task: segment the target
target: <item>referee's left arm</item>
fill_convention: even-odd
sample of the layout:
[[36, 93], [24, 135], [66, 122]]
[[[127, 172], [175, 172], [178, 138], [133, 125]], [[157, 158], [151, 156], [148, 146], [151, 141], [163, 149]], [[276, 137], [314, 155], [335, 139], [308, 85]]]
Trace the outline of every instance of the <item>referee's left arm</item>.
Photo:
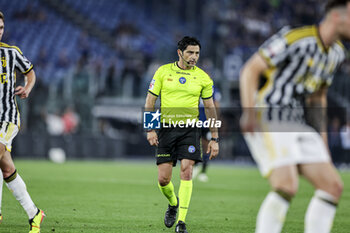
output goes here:
[[[208, 120], [210, 119], [213, 120], [217, 120], [216, 108], [212, 97], [208, 99], [203, 99], [204, 109], [205, 107], [205, 113]], [[210, 157], [209, 158], [210, 160], [218, 155], [219, 151], [219, 145], [217, 141], [210, 140], [209, 144], [208, 145], [207, 153], [210, 153]], [[219, 138], [218, 131], [219, 130], [215, 127], [210, 127], [211, 134], [212, 138]]]
[[[217, 120], [216, 107], [214, 103], [213, 98], [209, 98], [211, 99], [203, 99], [203, 102], [205, 109], [206, 118], [209, 120], [209, 119], [213, 120]], [[218, 138], [218, 129], [214, 127], [212, 128], [210, 128], [211, 134], [213, 138]]]

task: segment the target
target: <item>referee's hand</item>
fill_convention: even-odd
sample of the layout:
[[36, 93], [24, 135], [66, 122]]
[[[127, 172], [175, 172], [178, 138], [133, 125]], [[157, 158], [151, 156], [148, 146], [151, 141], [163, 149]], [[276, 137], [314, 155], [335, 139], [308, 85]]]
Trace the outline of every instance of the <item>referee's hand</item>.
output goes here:
[[151, 146], [158, 146], [159, 142], [158, 143], [158, 138], [157, 133], [153, 130], [148, 132], [147, 133], [147, 139]]
[[210, 160], [214, 158], [216, 158], [219, 152], [219, 143], [215, 141], [213, 141], [211, 140], [208, 145], [207, 154], [210, 153], [209, 161]]

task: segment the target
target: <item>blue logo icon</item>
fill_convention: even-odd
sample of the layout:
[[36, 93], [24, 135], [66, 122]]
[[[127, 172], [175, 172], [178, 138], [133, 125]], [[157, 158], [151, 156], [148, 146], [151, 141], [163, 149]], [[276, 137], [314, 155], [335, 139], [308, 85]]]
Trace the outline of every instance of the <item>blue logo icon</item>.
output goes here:
[[156, 112], [150, 112], [145, 111], [143, 115], [143, 128], [146, 129], [160, 129], [161, 126], [160, 119], [161, 114], [158, 109]]
[[186, 83], [186, 78], [182, 77], [180, 79], [179, 77], [179, 82], [182, 84]]
[[188, 148], [188, 152], [190, 153], [194, 153], [196, 150], [194, 146], [192, 145], [191, 144]]

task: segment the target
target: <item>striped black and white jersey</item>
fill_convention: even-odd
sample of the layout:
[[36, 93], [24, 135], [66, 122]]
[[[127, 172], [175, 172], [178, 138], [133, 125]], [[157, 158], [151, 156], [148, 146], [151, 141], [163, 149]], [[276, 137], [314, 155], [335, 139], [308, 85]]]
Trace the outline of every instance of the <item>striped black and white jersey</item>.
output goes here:
[[[339, 40], [327, 49], [320, 38], [317, 25], [312, 25], [293, 29], [286, 27], [281, 30], [266, 41], [259, 49], [259, 54], [265, 59], [268, 64], [268, 69], [264, 72], [263, 77], [265, 81], [264, 85], [260, 88], [257, 97], [257, 105], [261, 107], [276, 108], [285, 108], [294, 109], [304, 107], [304, 98], [320, 89], [324, 85], [329, 86], [332, 82], [335, 71], [345, 59], [345, 48]], [[295, 110], [295, 114], [301, 116]]]
[[11, 46], [4, 43], [0, 43], [0, 56], [1, 60], [0, 71], [0, 102], [1, 100], [0, 109], [0, 122], [10, 122], [20, 126], [20, 117], [15, 97], [16, 79], [15, 70], [18, 69], [21, 73], [26, 74], [30, 72], [33, 68], [33, 66], [29, 60], [25, 57], [19, 48], [15, 46]]

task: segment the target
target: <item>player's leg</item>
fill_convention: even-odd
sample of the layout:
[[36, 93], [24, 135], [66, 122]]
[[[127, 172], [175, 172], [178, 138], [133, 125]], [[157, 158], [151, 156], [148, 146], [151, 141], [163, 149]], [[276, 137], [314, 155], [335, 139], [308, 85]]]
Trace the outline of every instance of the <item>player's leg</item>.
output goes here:
[[201, 172], [202, 174], [206, 174], [208, 164], [208, 160], [207, 157], [206, 159], [207, 155], [202, 156], [205, 157], [203, 159], [203, 163]]
[[208, 143], [207, 136], [208, 132], [210, 136], [210, 134], [209, 129], [205, 128], [202, 128], [201, 131], [201, 143], [203, 154], [203, 162], [201, 163], [196, 163], [193, 169], [192, 179], [193, 178], [194, 180], [197, 176], [199, 178], [197, 179], [203, 182], [206, 182], [208, 179], [207, 174], [206, 176], [207, 161], [209, 157], [206, 153]]
[[200, 129], [187, 128], [182, 130], [181, 140], [179, 139], [176, 149], [177, 158], [181, 161], [180, 177], [179, 198], [179, 212], [177, 224], [174, 232], [187, 233], [186, 226], [185, 222], [192, 194], [192, 189], [193, 185], [192, 181], [193, 169], [195, 162], [202, 162], [202, 157], [201, 136]]
[[177, 200], [174, 189], [173, 183], [171, 182], [172, 172], [173, 162], [169, 162], [167, 163], [163, 163], [158, 165], [158, 185], [162, 194], [168, 199], [170, 205], [172, 206], [176, 206], [177, 204]]
[[186, 159], [182, 159], [181, 162], [181, 166], [180, 177], [181, 181], [180, 182], [179, 195], [180, 205], [178, 221], [182, 221], [185, 222], [186, 217], [191, 197], [192, 193], [192, 188], [193, 184], [192, 183], [192, 172], [195, 161]]
[[202, 137], [202, 144], [203, 158], [203, 162], [201, 163], [196, 163], [193, 169], [192, 178], [194, 179], [197, 177], [199, 181], [206, 182], [208, 181], [208, 177], [206, 173], [207, 169], [208, 162], [209, 158], [209, 154], [206, 153], [208, 142], [208, 140], [207, 140]]
[[164, 223], [168, 228], [172, 227], [175, 222], [178, 208], [178, 200], [175, 193], [173, 183], [171, 182], [172, 174], [172, 170], [175, 160], [176, 162], [176, 157], [174, 157], [173, 148], [176, 141], [176, 132], [171, 128], [162, 128], [158, 133], [158, 138], [159, 142], [158, 146], [156, 150], [156, 154], [158, 169], [158, 185], [162, 193], [167, 199], [169, 203], [165, 215], [164, 219]]
[[161, 192], [167, 199], [169, 203], [168, 206], [164, 219], [164, 224], [169, 228], [173, 226], [176, 220], [176, 218], [178, 207], [178, 199], [176, 196], [174, 189], [173, 183], [171, 182], [172, 172], [173, 162], [166, 162], [158, 165], [158, 185]]
[[295, 151], [296, 139], [295, 135], [291, 133], [278, 132], [274, 133], [268, 132], [256, 132], [253, 134], [244, 134], [247, 143], [254, 159], [258, 165], [260, 171], [263, 176], [268, 178], [272, 190], [267, 195], [261, 206], [257, 217], [256, 228], [256, 233], [276, 233], [281, 232], [290, 201], [297, 191], [298, 187], [298, 173], [296, 165], [296, 155]]
[[[0, 167], [3, 173], [4, 179], [7, 186], [14, 196], [19, 202], [27, 214], [29, 218], [30, 232], [40, 232], [40, 226], [45, 216], [44, 212], [36, 207], [27, 191], [26, 186], [24, 182], [18, 173], [12, 160], [10, 152], [6, 151], [0, 160]], [[0, 148], [5, 148], [4, 144], [0, 144]]]
[[[1, 172], [0, 177], [0, 223], [1, 223], [3, 218], [1, 210], [2, 210], [2, 198], [3, 180], [4, 178], [3, 173], [0, 167], [0, 174]], [[2, 144], [3, 138], [0, 137], [1, 142], [0, 143], [0, 161], [3, 158], [5, 153], [6, 149], [5, 145]], [[2, 127], [0, 130], [1, 131], [2, 131]]]
[[0, 168], [0, 223], [2, 222], [2, 218], [3, 218], [1, 210], [2, 210], [2, 200], [3, 184], [3, 174]]
[[29, 195], [27, 191], [26, 186], [24, 182], [16, 170], [10, 154], [7, 150], [3, 157], [0, 161], [0, 165], [1, 169], [3, 172], [4, 179], [6, 183], [7, 187], [8, 187], [15, 197], [20, 203], [26, 212], [29, 218], [30, 219], [34, 218], [38, 211], [37, 207], [35, 205]]
[[268, 194], [261, 206], [257, 217], [256, 228], [256, 233], [277, 233], [281, 232], [283, 225], [289, 206], [291, 200], [297, 192], [298, 186], [298, 173], [297, 169], [295, 165], [289, 165], [273, 169], [269, 177], [269, 181], [272, 189]]
[[336, 207], [341, 196], [343, 189], [343, 184], [340, 177], [337, 172], [334, 166], [330, 161], [325, 163], [304, 164], [300, 165], [300, 172], [306, 179], [312, 183], [316, 190], [314, 195], [309, 204], [305, 217], [305, 233], [330, 233], [332, 225], [336, 210]]
[[174, 232], [183, 233], [187, 233], [186, 226], [185, 222], [190, 202], [192, 194], [193, 183], [192, 182], [192, 175], [193, 167], [195, 163], [195, 161], [187, 159], [182, 159], [181, 162], [180, 178], [179, 197], [179, 214], [176, 227]]
[[208, 177], [206, 173], [207, 171], [208, 164], [209, 158], [209, 154], [206, 153], [208, 144], [210, 142], [207, 139], [202, 137], [203, 156], [203, 159], [202, 168], [199, 175], [198, 176], [198, 180], [199, 180], [203, 182], [207, 182], [209, 178]]

